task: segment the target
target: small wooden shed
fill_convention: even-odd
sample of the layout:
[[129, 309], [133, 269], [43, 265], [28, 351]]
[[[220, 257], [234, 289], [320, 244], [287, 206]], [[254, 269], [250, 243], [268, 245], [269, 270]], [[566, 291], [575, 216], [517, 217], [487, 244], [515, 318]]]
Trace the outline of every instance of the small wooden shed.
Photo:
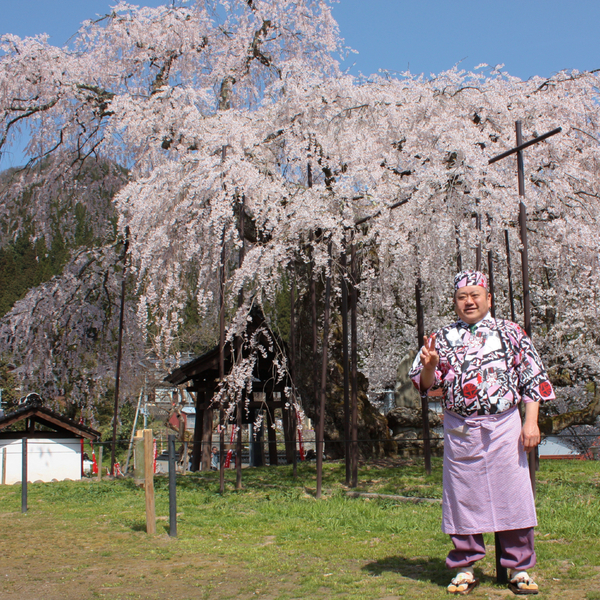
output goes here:
[[[0, 417], [0, 480], [3, 485], [22, 482], [23, 439], [25, 440], [27, 457], [27, 481], [42, 481], [78, 480], [82, 478], [83, 457], [83, 439], [94, 441], [100, 439], [100, 433], [76, 422], [44, 406], [41, 397], [36, 394], [30, 394], [25, 402], [16, 409]], [[22, 428], [9, 427], [22, 424]]]
[[[194, 433], [194, 442], [190, 467], [192, 471], [210, 469], [211, 449], [213, 445], [213, 420], [215, 407], [213, 400], [219, 381], [219, 346], [176, 369], [166, 377], [165, 381], [178, 386], [187, 384], [187, 390], [196, 399], [196, 415]], [[242, 423], [252, 425], [259, 411], [264, 411], [268, 440], [269, 464], [278, 465], [276, 432], [273, 426], [274, 409], [282, 409], [282, 416], [287, 462], [292, 463], [295, 449], [296, 420], [290, 409], [285, 407], [285, 388], [291, 384], [287, 379], [275, 383], [273, 372], [274, 350], [268, 350], [264, 355], [260, 355], [253, 376], [251, 397], [246, 399], [242, 419]], [[268, 327], [263, 315], [256, 309], [251, 312], [251, 319], [248, 323], [247, 331], [251, 334], [261, 328], [285, 350], [285, 344]], [[262, 454], [262, 443], [250, 441], [251, 459], [251, 466], [258, 466], [264, 464]], [[227, 343], [224, 350], [225, 375], [231, 371], [233, 354], [231, 344]], [[269, 347], [273, 345], [267, 341], [264, 346]]]

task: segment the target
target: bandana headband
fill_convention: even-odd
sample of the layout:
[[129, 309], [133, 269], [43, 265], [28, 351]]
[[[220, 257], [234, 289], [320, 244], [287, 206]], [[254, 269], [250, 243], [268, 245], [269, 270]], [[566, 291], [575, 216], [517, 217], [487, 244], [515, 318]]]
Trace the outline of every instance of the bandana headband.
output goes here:
[[480, 286], [488, 290], [487, 276], [479, 271], [468, 271], [463, 271], [457, 274], [454, 279], [454, 288], [456, 292], [460, 287], [470, 286]]

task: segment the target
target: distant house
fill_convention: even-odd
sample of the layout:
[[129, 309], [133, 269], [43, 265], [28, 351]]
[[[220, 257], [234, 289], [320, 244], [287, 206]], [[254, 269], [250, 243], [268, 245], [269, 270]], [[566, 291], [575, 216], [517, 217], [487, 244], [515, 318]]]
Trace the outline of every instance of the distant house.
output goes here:
[[549, 436], [542, 439], [538, 447], [538, 449], [540, 459], [577, 459], [582, 457], [578, 450], [573, 449], [565, 440], [557, 436]]
[[26, 402], [0, 418], [0, 480], [2, 484], [10, 484], [22, 481], [22, 464], [23, 440], [26, 440], [27, 466], [27, 481], [43, 481], [78, 480], [82, 478], [83, 458], [83, 439], [94, 441], [100, 439], [100, 433], [88, 427], [79, 424], [55, 411], [43, 406], [42, 399], [36, 394], [30, 394]]

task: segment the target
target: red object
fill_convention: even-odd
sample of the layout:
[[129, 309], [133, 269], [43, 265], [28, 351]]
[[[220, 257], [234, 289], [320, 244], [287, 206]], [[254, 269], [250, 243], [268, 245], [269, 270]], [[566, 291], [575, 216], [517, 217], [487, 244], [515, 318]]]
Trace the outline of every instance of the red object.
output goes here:
[[547, 381], [544, 381], [539, 385], [539, 389], [540, 393], [544, 398], [549, 397], [552, 393], [552, 388], [551, 384]]
[[300, 426], [300, 417], [299, 412], [300, 411], [296, 410], [296, 414], [298, 425], [297, 432], [298, 430], [298, 438], [299, 446], [300, 460], [303, 461], [305, 460], [305, 455], [302, 435], [302, 431]]
[[463, 388], [463, 393], [465, 397], [466, 398], [470, 400], [475, 398], [477, 395], [477, 387], [473, 384], [471, 383], [467, 383]]
[[157, 449], [157, 445], [155, 437], [153, 440], [153, 473], [156, 473], [156, 467]]
[[[232, 449], [229, 449], [227, 453], [226, 458], [224, 465], [224, 468], [230, 468], [231, 461], [232, 455]], [[236, 431], [236, 427], [234, 424], [232, 427], [232, 432], [230, 440], [230, 445], [234, 444], [234, 439]]]
[[92, 450], [92, 473], [93, 475], [97, 475], [98, 473], [98, 465], [96, 459], [95, 453], [93, 449]]

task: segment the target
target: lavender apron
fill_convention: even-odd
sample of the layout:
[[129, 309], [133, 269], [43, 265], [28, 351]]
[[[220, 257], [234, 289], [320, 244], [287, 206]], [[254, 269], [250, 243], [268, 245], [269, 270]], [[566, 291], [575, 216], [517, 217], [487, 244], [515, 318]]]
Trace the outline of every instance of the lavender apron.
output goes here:
[[526, 454], [520, 441], [521, 421], [517, 406], [507, 411], [493, 415], [463, 417], [446, 409], [444, 416], [444, 451], [442, 532], [449, 534], [473, 534], [527, 528], [537, 525], [535, 505], [530, 480]]

